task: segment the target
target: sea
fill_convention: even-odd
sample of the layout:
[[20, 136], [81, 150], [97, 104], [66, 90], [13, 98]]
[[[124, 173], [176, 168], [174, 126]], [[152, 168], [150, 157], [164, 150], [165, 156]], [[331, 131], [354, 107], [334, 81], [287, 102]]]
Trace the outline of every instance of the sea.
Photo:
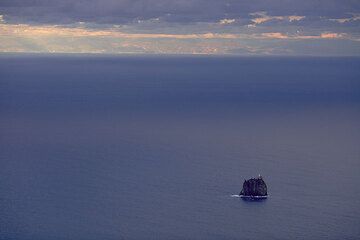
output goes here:
[[[0, 240], [50, 240], [189, 239], [219, 240], [236, 239], [360, 239], [360, 57], [269, 57], [138, 55], [94, 55], [1, 54], [0, 59]], [[267, 184], [269, 197], [261, 201], [246, 201], [238, 196], [244, 180], [260, 175]]]

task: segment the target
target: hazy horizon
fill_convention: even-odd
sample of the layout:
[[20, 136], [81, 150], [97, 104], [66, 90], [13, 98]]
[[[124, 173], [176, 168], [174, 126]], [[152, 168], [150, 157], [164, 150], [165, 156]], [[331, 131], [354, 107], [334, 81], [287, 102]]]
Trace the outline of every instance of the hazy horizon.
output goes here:
[[174, 54], [192, 54], [279, 55], [360, 56], [360, 2], [352, 0], [328, 0], [312, 1], [280, 0], [268, 1], [264, 0], [244, 1], [191, 0], [185, 1], [142, 0], [138, 1], [92, 0], [86, 2], [66, 0], [58, 1], [34, 0], [2, 0], [0, 4], [0, 52], [84, 53], [96, 53], [100, 54], [119, 53]]

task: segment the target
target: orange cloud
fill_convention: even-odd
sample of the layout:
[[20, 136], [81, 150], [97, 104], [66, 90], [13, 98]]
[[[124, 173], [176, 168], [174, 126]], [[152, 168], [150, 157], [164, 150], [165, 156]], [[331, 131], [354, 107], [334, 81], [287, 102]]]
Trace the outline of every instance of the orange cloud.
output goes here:
[[289, 15], [291, 16], [271, 16], [267, 15], [267, 12], [263, 11], [261, 12], [257, 12], [249, 14], [252, 16], [255, 16], [255, 18], [251, 19], [254, 25], [250, 25], [251, 26], [264, 23], [268, 21], [275, 20], [286, 21], [284, 20], [291, 22], [295, 21], [299, 21], [305, 18], [305, 16]]
[[322, 38], [329, 39], [333, 39], [344, 38], [345, 36], [346, 35], [342, 33], [338, 34], [340, 33], [321, 33], [320, 37]]
[[301, 16], [291, 15], [292, 16], [287, 16], [288, 20], [291, 22], [295, 21], [299, 21], [305, 18], [305, 16]]
[[270, 33], [263, 33], [260, 35], [266, 38], [275, 39], [286, 39], [290, 38], [288, 36], [278, 32], [274, 32]]
[[3, 35], [12, 35], [32, 37], [36, 38], [42, 36], [60, 36], [83, 37], [100, 37], [135, 38], [142, 38], [159, 39], [163, 38], [178, 39], [236, 39], [238, 35], [234, 34], [213, 33], [195, 34], [168, 34], [146, 33], [126, 33], [118, 31], [117, 29], [101, 30], [90, 29], [78, 27], [45, 26], [34, 26], [22, 24], [2, 24], [0, 27], [0, 33]]
[[[288, 39], [297, 40], [316, 39], [344, 39], [348, 37], [347, 36], [345, 33], [337, 33], [327, 32], [321, 33], [318, 35], [291, 35], [285, 34], [278, 32], [272, 32], [268, 33], [263, 33], [262, 32], [261, 37], [268, 39]], [[348, 38], [348, 39], [352, 39], [350, 38]]]
[[354, 41], [360, 40], [344, 33], [323, 32], [316, 35], [308, 35], [290, 34], [278, 32], [256, 33], [215, 33], [211, 32], [198, 34], [194, 33], [193, 34], [139, 33], [130, 33], [122, 32], [121, 28], [117, 27], [105, 29], [87, 28], [82, 26], [66, 26], [46, 25], [38, 26], [22, 24], [10, 24], [2, 23], [0, 26], [0, 52], [25, 52], [29, 51], [42, 52], [56, 52], [69, 53], [73, 52], [96, 53], [142, 53], [146, 52], [157, 53], [177, 53], [200, 54], [224, 54], [229, 52], [233, 49], [242, 49], [248, 53], [272, 53], [269, 49], [262, 48], [260, 43], [258, 48], [256, 42], [250, 43], [253, 40], [285, 40], [289, 41], [296, 40], [319, 39], [346, 39]]
[[175, 34], [141, 33], [128, 33], [122, 32], [115, 28], [106, 30], [91, 29], [79, 27], [47, 26], [34, 26], [22, 24], [0, 24], [0, 32], [2, 36], [14, 36], [31, 38], [50, 37], [109, 37], [114, 38], [137, 39], [351, 39], [347, 34], [343, 33], [324, 32], [317, 35], [297, 35], [299, 34], [292, 35], [279, 32], [271, 32], [255, 34], [235, 34], [217, 33], [189, 34]]

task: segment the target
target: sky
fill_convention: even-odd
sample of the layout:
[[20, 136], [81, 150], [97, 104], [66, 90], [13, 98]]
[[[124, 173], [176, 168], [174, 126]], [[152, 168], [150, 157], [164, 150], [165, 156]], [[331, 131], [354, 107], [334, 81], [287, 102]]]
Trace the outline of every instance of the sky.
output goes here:
[[211, 54], [246, 55], [325, 56], [360, 56], [360, 0], [354, 0], [198, 0], [5, 0], [0, 0], [0, 53], [12, 52], [33, 53], [87, 53], [110, 54]]

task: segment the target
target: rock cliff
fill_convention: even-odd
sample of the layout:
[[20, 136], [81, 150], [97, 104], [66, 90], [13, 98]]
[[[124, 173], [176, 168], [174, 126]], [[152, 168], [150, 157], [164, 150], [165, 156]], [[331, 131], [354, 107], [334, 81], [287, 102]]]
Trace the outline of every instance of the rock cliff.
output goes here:
[[258, 178], [252, 178], [248, 180], [245, 180], [243, 184], [243, 188], [240, 193], [241, 196], [248, 197], [266, 197], [267, 195], [267, 188], [266, 184], [260, 175]]

